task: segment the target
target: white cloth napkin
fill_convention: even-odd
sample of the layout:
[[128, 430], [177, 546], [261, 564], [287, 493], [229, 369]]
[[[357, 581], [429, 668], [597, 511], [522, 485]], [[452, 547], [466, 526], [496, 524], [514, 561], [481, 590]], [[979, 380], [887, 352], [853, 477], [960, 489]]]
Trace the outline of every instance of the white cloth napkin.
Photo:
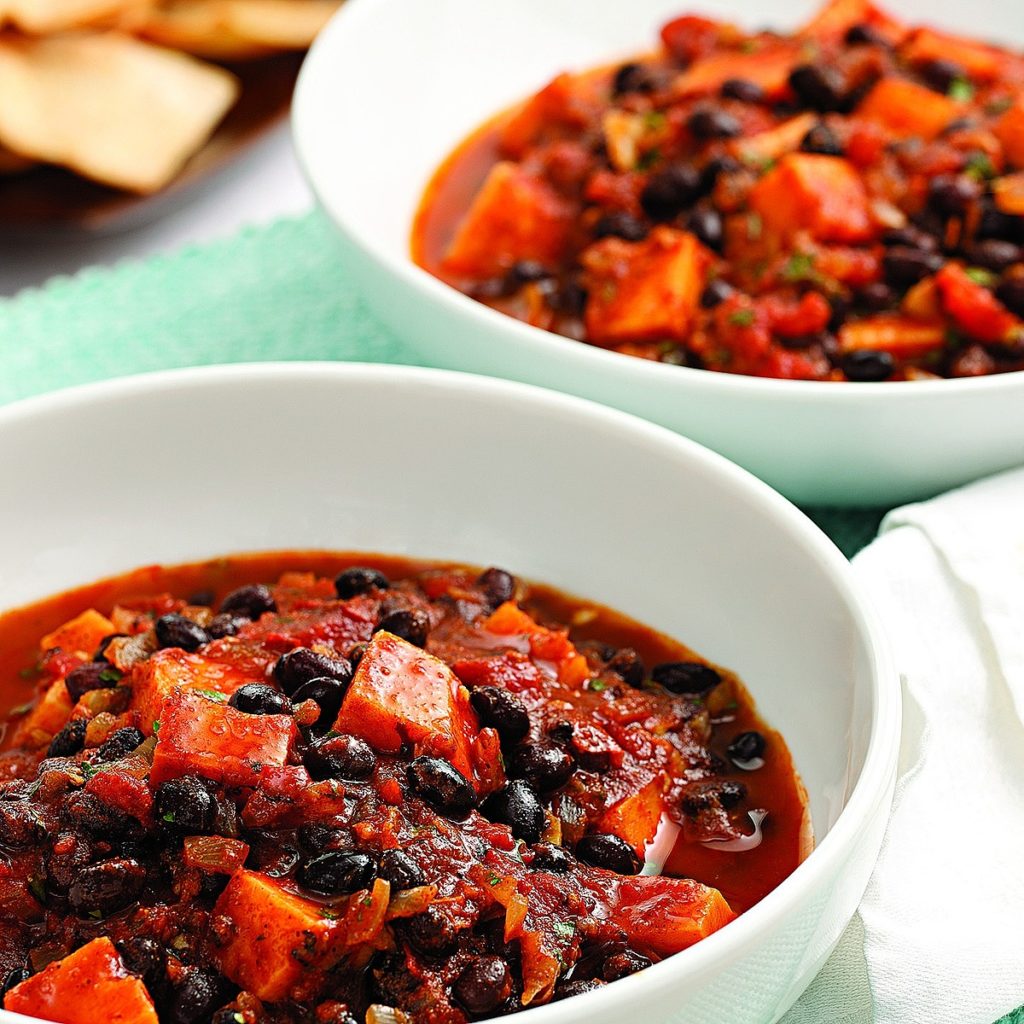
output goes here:
[[904, 721], [900, 768], [893, 813], [876, 868], [857, 916], [819, 977], [784, 1019], [782, 1024], [989, 1024], [1024, 1003], [1024, 470], [1014, 470], [931, 500], [897, 509], [883, 523], [879, 538], [853, 560], [854, 571], [885, 626], [903, 679]]

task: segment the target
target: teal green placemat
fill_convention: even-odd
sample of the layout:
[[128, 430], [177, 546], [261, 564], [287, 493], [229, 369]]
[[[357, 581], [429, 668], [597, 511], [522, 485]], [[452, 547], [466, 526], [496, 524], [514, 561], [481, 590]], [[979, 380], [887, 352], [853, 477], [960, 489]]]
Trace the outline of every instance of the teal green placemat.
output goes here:
[[[328, 223], [316, 212], [300, 219], [283, 221], [218, 242], [171, 255], [109, 269], [93, 269], [0, 303], [0, 404], [63, 387], [142, 372], [206, 364], [275, 360], [352, 360], [415, 364], [423, 362], [371, 314], [346, 279]], [[884, 510], [807, 509], [812, 518], [849, 557], [874, 538]], [[1024, 1024], [1024, 1007], [997, 1023]]]

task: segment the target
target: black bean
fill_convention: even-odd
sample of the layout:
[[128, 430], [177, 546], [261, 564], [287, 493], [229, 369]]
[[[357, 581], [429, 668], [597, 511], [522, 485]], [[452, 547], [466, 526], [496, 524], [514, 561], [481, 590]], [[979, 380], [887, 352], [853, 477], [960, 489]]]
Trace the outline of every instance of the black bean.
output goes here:
[[227, 613], [214, 615], [207, 630], [212, 639], [219, 639], [229, 636], [235, 636], [250, 620], [242, 616]]
[[633, 648], [625, 647], [618, 650], [606, 663], [605, 669], [618, 675], [631, 687], [638, 688], [642, 686], [645, 675], [645, 667], [639, 655]]
[[230, 706], [242, 712], [253, 715], [267, 715], [290, 714], [292, 710], [292, 703], [287, 696], [275, 687], [265, 683], [249, 683], [242, 686], [232, 694], [228, 702]]
[[627, 949], [613, 954], [606, 960], [602, 966], [601, 974], [604, 981], [611, 982], [634, 974], [651, 966], [652, 962], [649, 958], [632, 950]]
[[663, 221], [672, 219], [697, 199], [702, 191], [701, 174], [690, 164], [675, 164], [653, 174], [648, 181], [641, 192], [640, 201], [645, 213], [654, 220]]
[[512, 981], [507, 965], [500, 957], [493, 955], [476, 956], [464, 969], [457, 978], [453, 986], [453, 994], [458, 1003], [472, 1016], [479, 1017], [492, 1013], [508, 999], [512, 990]]
[[188, 652], [194, 652], [212, 640], [206, 630], [191, 620], [177, 613], [170, 613], [157, 619], [154, 627], [158, 644], [161, 649], [172, 648], [179, 648]]
[[320, 714], [316, 724], [318, 728], [330, 728], [338, 716], [346, 691], [346, 684], [335, 678], [325, 676], [313, 679], [303, 684], [294, 691], [291, 697], [293, 704], [297, 705], [307, 700], [313, 700], [320, 708]]
[[552, 722], [545, 727], [545, 734], [554, 742], [563, 745], [570, 742], [574, 733], [574, 727], [572, 722], [563, 719]]
[[842, 371], [850, 381], [863, 382], [877, 382], [886, 380], [891, 376], [895, 368], [894, 360], [888, 352], [864, 349], [849, 352], [842, 356], [839, 364]]
[[620, 96], [629, 93], [650, 93], [658, 87], [658, 77], [654, 70], [639, 62], [629, 62], [619, 67], [614, 75], [612, 85], [613, 95]]
[[573, 857], [561, 847], [551, 843], [544, 842], [536, 844], [533, 848], [533, 858], [530, 865], [533, 870], [541, 870], [557, 874], [564, 874], [570, 870], [574, 861]]
[[501, 790], [491, 795], [484, 803], [481, 809], [483, 814], [494, 822], [508, 825], [513, 835], [517, 838], [531, 844], [538, 842], [546, 827], [546, 817], [542, 806], [535, 792], [525, 780], [515, 779]]
[[349, 834], [340, 829], [329, 826], [321, 822], [307, 822], [300, 826], [297, 832], [297, 840], [304, 851], [319, 854], [328, 849], [338, 849], [347, 850], [352, 848], [352, 842]]
[[542, 792], [549, 792], [559, 788], [566, 783], [576, 770], [575, 760], [565, 749], [553, 742], [541, 741], [522, 745], [513, 754], [510, 767], [513, 774], [524, 777]]
[[343, 570], [335, 579], [335, 588], [339, 599], [348, 599], [375, 589], [380, 590], [387, 590], [391, 586], [388, 578], [380, 571], [371, 567], [355, 566]]
[[700, 193], [705, 194], [711, 192], [722, 175], [732, 174], [742, 169], [740, 162], [735, 158], [727, 154], [724, 154], [713, 158], [705, 164], [700, 174]]
[[896, 300], [896, 296], [892, 288], [883, 282], [871, 282], [857, 292], [860, 303], [868, 309], [874, 311], [881, 311], [891, 308]]
[[983, 200], [981, 217], [978, 223], [976, 234], [978, 238], [997, 238], [1024, 243], [1024, 217], [1017, 217], [1009, 215], [997, 209], [989, 202]]
[[68, 694], [77, 704], [82, 698], [82, 694], [92, 690], [102, 690], [117, 686], [121, 678], [121, 674], [118, 670], [104, 662], [86, 662], [85, 665], [77, 665], [65, 678], [65, 684], [68, 688]]
[[642, 863], [629, 843], [614, 834], [595, 834], [582, 837], [576, 845], [576, 856], [586, 864], [625, 875], [637, 875], [641, 869]]
[[556, 987], [553, 999], [557, 1001], [588, 993], [602, 988], [605, 983], [598, 979], [578, 979], [559, 983]]
[[332, 735], [312, 741], [304, 755], [303, 762], [312, 777], [317, 780], [329, 779], [362, 780], [371, 776], [376, 768], [377, 760], [375, 753], [366, 742], [356, 737], [347, 735]]
[[197, 968], [189, 968], [177, 987], [169, 1009], [169, 1021], [173, 1024], [193, 1024], [209, 1018], [221, 996], [217, 979], [211, 974]]
[[79, 916], [100, 915], [105, 916], [122, 909], [137, 900], [145, 884], [146, 870], [133, 858], [118, 857], [85, 866], [78, 873], [68, 891], [68, 901]]
[[562, 283], [561, 287], [547, 297], [548, 303], [553, 310], [569, 317], [579, 317], [583, 314], [588, 297], [588, 292], [578, 281], [570, 280]]
[[391, 633], [418, 647], [425, 647], [430, 628], [430, 616], [421, 608], [397, 609], [382, 618], [377, 628]]
[[766, 748], [766, 743], [762, 734], [756, 731], [749, 731], [737, 735], [729, 745], [727, 749], [728, 756], [735, 763], [746, 763], [762, 757]]
[[67, 794], [61, 807], [60, 817], [62, 822], [78, 832], [108, 840], [129, 838], [139, 835], [141, 826], [135, 819], [98, 799], [94, 794], [80, 790]]
[[944, 260], [940, 254], [902, 246], [894, 246], [886, 250], [883, 257], [882, 268], [886, 281], [896, 287], [908, 287], [937, 272], [942, 267]]
[[946, 94], [955, 81], [966, 76], [965, 68], [955, 61], [939, 58], [923, 61], [918, 65], [917, 70], [925, 84], [934, 90]]
[[972, 264], [988, 269], [997, 273], [1001, 273], [1016, 263], [1024, 261], [1024, 249], [1014, 243], [998, 239], [987, 239], [976, 243], [969, 251], [969, 257]]
[[80, 752], [84, 747], [87, 722], [84, 718], [70, 720], [51, 740], [47, 753], [47, 757], [70, 757]]
[[213, 827], [216, 815], [216, 801], [196, 776], [185, 776], [162, 783], [157, 789], [155, 796], [155, 809], [157, 818], [166, 827], [183, 834], [195, 834], [207, 832]]
[[127, 633], [114, 633], [106, 636], [101, 640], [92, 658], [92, 662], [107, 662], [106, 653], [110, 645], [115, 639], [128, 637]]
[[516, 587], [516, 581], [514, 576], [505, 570], [495, 567], [490, 567], [483, 571], [475, 582], [483, 592], [490, 607], [496, 607], [514, 598]]
[[379, 867], [379, 877], [388, 882], [393, 892], [421, 886], [426, 884], [426, 877], [424, 872], [414, 860], [406, 853], [398, 848], [385, 851], [381, 856]]
[[737, 78], [731, 78], [723, 82], [719, 93], [725, 98], [729, 98], [752, 104], [758, 104], [763, 102], [765, 98], [765, 93], [763, 88], [755, 82], [747, 79]]
[[191, 593], [187, 599], [187, 603], [191, 606], [199, 606], [212, 607], [215, 597], [213, 590], [209, 589], [204, 589]]
[[976, 180], [967, 176], [941, 175], [931, 180], [929, 188], [929, 205], [938, 213], [947, 216], [958, 216], [963, 214], [971, 203], [980, 198], [983, 190], [981, 185]]
[[828, 330], [834, 332], [838, 331], [848, 317], [851, 307], [850, 299], [840, 294], [836, 294], [827, 297], [831, 308], [831, 313], [828, 325]]
[[844, 149], [839, 139], [833, 130], [823, 122], [819, 123], [809, 130], [801, 142], [801, 150], [808, 153], [840, 157], [844, 155]]
[[712, 108], [703, 108], [695, 111], [690, 115], [687, 124], [690, 131], [697, 139], [706, 140], [733, 138], [741, 134], [742, 128], [739, 121], [733, 116], [724, 111]]
[[852, 46], [863, 45], [875, 45], [888, 48], [890, 42], [876, 29], [868, 23], [861, 23], [853, 26], [847, 30], [844, 39], [847, 44]]
[[705, 695], [722, 681], [720, 674], [709, 666], [696, 662], [666, 662], [655, 666], [652, 671], [652, 679], [674, 694]]
[[906, 247], [933, 252], [938, 252], [940, 248], [939, 240], [933, 235], [911, 225], [906, 227], [887, 231], [882, 238], [882, 243], [888, 247]]
[[431, 905], [423, 912], [409, 919], [402, 930], [404, 937], [421, 953], [434, 957], [442, 956], [452, 948], [458, 937], [456, 928], [450, 918], [437, 905]]
[[245, 617], [254, 621], [258, 620], [263, 614], [277, 611], [276, 602], [269, 588], [261, 583], [238, 588], [227, 595], [221, 603], [219, 611], [223, 613], [229, 613]]
[[747, 795], [747, 788], [743, 783], [732, 780], [726, 780], [719, 785], [718, 798], [719, 802], [724, 809], [729, 810], [733, 809], [739, 805]]
[[537, 261], [523, 260], [513, 264], [506, 275], [507, 288], [513, 293], [526, 284], [541, 281], [552, 276], [551, 271], [543, 264]]
[[616, 237], [634, 242], [641, 241], [646, 238], [649, 232], [646, 224], [638, 218], [626, 212], [614, 211], [601, 216], [595, 223], [593, 233], [596, 240], [607, 237]]
[[127, 970], [142, 979], [151, 990], [157, 987], [165, 980], [164, 973], [166, 966], [166, 953], [163, 946], [153, 938], [144, 936], [132, 936], [116, 943], [117, 949]]
[[836, 70], [828, 66], [817, 64], [804, 64], [797, 67], [790, 73], [789, 84], [804, 105], [820, 112], [837, 111], [843, 107], [846, 97], [845, 84]]
[[347, 895], [370, 887], [377, 876], [377, 866], [369, 854], [340, 851], [328, 851], [306, 862], [299, 867], [296, 877], [299, 884], [308, 890], [322, 895], [333, 896]]
[[100, 746], [96, 754], [96, 760], [100, 762], [108, 762], [121, 760], [133, 753], [145, 740], [143, 733], [137, 728], [129, 726], [117, 730]]
[[827, 332], [819, 332], [814, 334], [795, 336], [779, 336], [776, 340], [782, 347], [791, 350], [805, 350], [814, 345], [825, 345]]
[[357, 643], [350, 648], [347, 654], [348, 659], [354, 672], [358, 666], [366, 652], [367, 643]]
[[31, 971], [23, 967], [13, 969], [8, 972], [0, 989], [0, 995], [4, 995], [16, 986], [31, 977]]
[[705, 245], [715, 251], [720, 251], [724, 241], [724, 227], [722, 218], [718, 211], [712, 207], [699, 207], [691, 212], [687, 220], [687, 228]]
[[414, 793], [431, 805], [441, 814], [454, 819], [464, 818], [477, 804], [476, 793], [469, 781], [447, 761], [438, 758], [422, 755], [413, 760], [407, 767], [407, 780]]
[[722, 278], [714, 278], [706, 285], [701, 294], [700, 300], [702, 308], [714, 308], [734, 293], [734, 288]]
[[1012, 312], [1019, 317], [1024, 317], [1024, 277], [1015, 277], [1004, 280], [996, 289], [995, 294], [997, 299]]
[[410, 969], [407, 956], [404, 950], [399, 952], [379, 954], [371, 960], [369, 971], [369, 988], [373, 1001], [380, 1005], [394, 1007], [406, 1005], [411, 998], [419, 992], [422, 982]]
[[272, 670], [273, 678], [287, 695], [293, 695], [302, 685], [319, 678], [333, 678], [346, 685], [350, 682], [353, 672], [351, 663], [347, 659], [331, 657], [307, 648], [297, 648], [279, 657]]
[[483, 726], [489, 726], [497, 730], [503, 743], [512, 744], [524, 738], [529, 733], [530, 721], [527, 709], [519, 697], [499, 687], [481, 687], [474, 690], [471, 695], [471, 703]]

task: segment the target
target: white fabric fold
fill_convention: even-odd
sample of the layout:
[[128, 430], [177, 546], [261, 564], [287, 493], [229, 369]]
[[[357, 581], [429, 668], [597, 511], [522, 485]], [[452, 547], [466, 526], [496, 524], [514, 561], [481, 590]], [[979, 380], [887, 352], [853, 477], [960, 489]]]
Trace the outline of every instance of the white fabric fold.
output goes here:
[[784, 1024], [989, 1024], [1024, 1003], [1024, 469], [967, 486], [936, 499], [895, 510], [884, 521], [880, 537], [853, 560], [854, 571], [886, 629], [903, 680], [904, 722], [900, 769], [891, 821], [860, 911], [823, 972], [784, 1019]]

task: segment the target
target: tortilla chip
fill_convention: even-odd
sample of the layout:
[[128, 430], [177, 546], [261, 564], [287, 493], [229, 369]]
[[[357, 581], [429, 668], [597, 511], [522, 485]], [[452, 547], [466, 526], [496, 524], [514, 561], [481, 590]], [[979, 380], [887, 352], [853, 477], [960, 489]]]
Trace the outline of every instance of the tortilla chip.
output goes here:
[[238, 95], [238, 82], [229, 72], [115, 32], [62, 35], [44, 39], [0, 38], [0, 97], [0, 144], [25, 157], [62, 165], [105, 184], [143, 193], [153, 192], [167, 184], [204, 143]]
[[89, 26], [121, 15], [128, 10], [149, 5], [153, 0], [0, 0], [0, 26], [10, 23], [25, 33], [41, 35]]
[[131, 30], [144, 38], [203, 57], [222, 60], [249, 59], [287, 50], [308, 48], [316, 35], [340, 6], [340, 0], [171, 0], [145, 12], [131, 24]]

